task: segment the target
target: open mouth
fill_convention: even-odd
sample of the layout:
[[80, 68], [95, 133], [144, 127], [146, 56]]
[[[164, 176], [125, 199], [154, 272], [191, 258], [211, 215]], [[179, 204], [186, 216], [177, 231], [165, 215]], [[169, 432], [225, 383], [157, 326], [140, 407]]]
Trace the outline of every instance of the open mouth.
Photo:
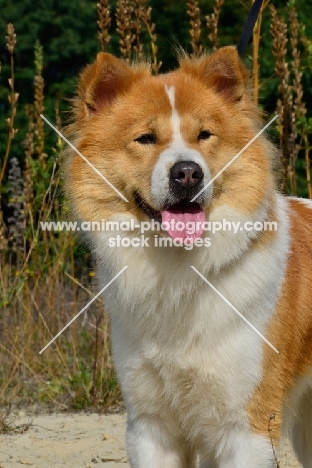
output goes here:
[[134, 196], [137, 206], [151, 219], [153, 219], [161, 223], [162, 219], [161, 212], [154, 209], [146, 202], [146, 200], [141, 197], [138, 193], [136, 191]]
[[165, 206], [163, 210], [159, 211], [153, 209], [136, 191], [135, 195], [135, 199], [138, 206], [148, 217], [162, 223], [163, 228], [167, 231], [170, 236], [174, 238], [193, 240], [202, 236], [203, 232], [203, 223], [207, 220], [203, 208], [198, 203], [183, 199], [176, 203], [171, 205]]

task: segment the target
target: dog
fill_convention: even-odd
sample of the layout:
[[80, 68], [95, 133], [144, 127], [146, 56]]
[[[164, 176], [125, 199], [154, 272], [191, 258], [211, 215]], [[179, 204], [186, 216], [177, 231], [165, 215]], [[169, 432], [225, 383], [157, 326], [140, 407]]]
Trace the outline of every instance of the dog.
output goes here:
[[[99, 262], [100, 285], [104, 286], [113, 279], [104, 294], [112, 325], [113, 358], [127, 410], [127, 453], [131, 468], [275, 468], [280, 437], [288, 436], [301, 463], [307, 468], [312, 466], [312, 201], [285, 197], [277, 191], [274, 170], [279, 152], [263, 132], [242, 152], [263, 127], [263, 116], [253, 101], [249, 73], [233, 45], [196, 58], [181, 54], [178, 69], [153, 77], [147, 63], [129, 64], [103, 51], [81, 74], [77, 96], [73, 103], [73, 120], [66, 132], [85, 160], [69, 148], [64, 159], [65, 184], [76, 216], [86, 222], [134, 223], [132, 230], [92, 231], [88, 236]], [[224, 221], [242, 226], [236, 231], [207, 229], [207, 223], [217, 227]], [[277, 230], [244, 229], [245, 222], [254, 225], [276, 222]], [[152, 224], [142, 240], [139, 226], [147, 222]]]

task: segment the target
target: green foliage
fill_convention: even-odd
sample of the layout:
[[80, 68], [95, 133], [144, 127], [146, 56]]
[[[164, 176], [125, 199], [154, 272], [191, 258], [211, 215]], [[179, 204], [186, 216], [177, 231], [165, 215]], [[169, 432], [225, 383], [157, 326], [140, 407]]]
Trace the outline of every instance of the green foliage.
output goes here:
[[[70, 98], [75, 88], [75, 79], [80, 69], [86, 64], [93, 60], [99, 48], [96, 30], [96, 3], [92, 0], [73, 2], [69, 0], [48, 0], [44, 2], [33, 2], [26, 0], [0, 1], [1, 16], [0, 21], [0, 37], [4, 38], [7, 22], [14, 24], [18, 40], [16, 48], [16, 89], [23, 92], [20, 97], [20, 107], [32, 101], [33, 89], [33, 52], [36, 41], [40, 43], [44, 52], [43, 76], [45, 81], [46, 113], [52, 118], [55, 99], [60, 100], [62, 110], [67, 109], [66, 99]], [[153, 21], [157, 24], [156, 30], [159, 49], [159, 58], [163, 63], [162, 72], [174, 68], [176, 43], [190, 51], [189, 24], [187, 16], [187, 1], [179, 2], [171, 0], [151, 0]], [[220, 16], [219, 37], [220, 45], [237, 44], [248, 13], [249, 3], [244, 7], [241, 2], [225, 2]], [[260, 59], [261, 63], [261, 79], [266, 84], [262, 88], [261, 101], [270, 103], [277, 89], [277, 80], [271, 78], [274, 67], [274, 58], [271, 51], [272, 41], [269, 31], [270, 16], [268, 9], [264, 13]], [[200, 0], [199, 4], [202, 12], [202, 42], [205, 48], [210, 48], [205, 20], [205, 16], [213, 12], [214, 0]], [[297, 3], [299, 20], [303, 22], [308, 33], [312, 32], [312, 18], [310, 14], [312, 7], [312, 0]], [[113, 24], [111, 29], [112, 39], [108, 47], [109, 52], [119, 54], [114, 14], [116, 10], [116, 1], [112, 1]], [[4, 82], [8, 76], [8, 55], [2, 38], [1, 51], [2, 73]], [[307, 103], [312, 102], [311, 85], [311, 66], [304, 75]], [[0, 101], [4, 103], [1, 107], [0, 122], [4, 120], [8, 107], [5, 103], [6, 99], [3, 88], [0, 92]], [[281, 0], [274, 0], [273, 3], [280, 13], [286, 12], [287, 5]], [[251, 46], [249, 46], [245, 60], [250, 63]], [[150, 52], [148, 44], [146, 53]], [[312, 49], [311, 42], [308, 47]]]
[[73, 409], [84, 409], [92, 403], [92, 398], [90, 394], [90, 391], [92, 383], [92, 375], [89, 369], [85, 368], [78, 373], [74, 374], [70, 382], [71, 390], [71, 405]]

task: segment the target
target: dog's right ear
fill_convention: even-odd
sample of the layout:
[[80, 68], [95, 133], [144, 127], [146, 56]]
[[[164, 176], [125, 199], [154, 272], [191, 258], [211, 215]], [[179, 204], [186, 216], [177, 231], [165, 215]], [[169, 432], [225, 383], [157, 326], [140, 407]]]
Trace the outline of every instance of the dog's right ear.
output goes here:
[[238, 54], [236, 47], [228, 46], [219, 49], [208, 56], [205, 55], [198, 59], [191, 59], [187, 57], [182, 58], [180, 66], [181, 70], [195, 77], [204, 83], [208, 87], [213, 89], [221, 96], [229, 102], [234, 103], [240, 101], [243, 96], [249, 88], [249, 72], [245, 67]]
[[114, 101], [119, 94], [125, 92], [131, 85], [133, 74], [131, 67], [121, 60], [108, 53], [99, 52], [97, 56], [96, 61], [85, 69], [80, 76], [79, 91], [80, 100], [84, 103], [84, 116], [98, 112]]

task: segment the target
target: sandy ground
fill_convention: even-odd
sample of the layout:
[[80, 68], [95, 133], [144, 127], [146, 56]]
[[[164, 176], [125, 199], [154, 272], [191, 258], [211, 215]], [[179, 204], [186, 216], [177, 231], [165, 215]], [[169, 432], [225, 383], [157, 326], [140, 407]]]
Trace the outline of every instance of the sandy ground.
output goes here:
[[[21, 412], [13, 424], [18, 425], [32, 421], [31, 425], [24, 434], [0, 435], [0, 468], [32, 467], [37, 468], [65, 468], [125, 468], [129, 466], [127, 462], [124, 439], [126, 414], [101, 415], [95, 414], [52, 414], [36, 415], [30, 418]], [[287, 444], [283, 448], [282, 457], [280, 461], [280, 468], [289, 467], [300, 467], [299, 463], [295, 460]]]

